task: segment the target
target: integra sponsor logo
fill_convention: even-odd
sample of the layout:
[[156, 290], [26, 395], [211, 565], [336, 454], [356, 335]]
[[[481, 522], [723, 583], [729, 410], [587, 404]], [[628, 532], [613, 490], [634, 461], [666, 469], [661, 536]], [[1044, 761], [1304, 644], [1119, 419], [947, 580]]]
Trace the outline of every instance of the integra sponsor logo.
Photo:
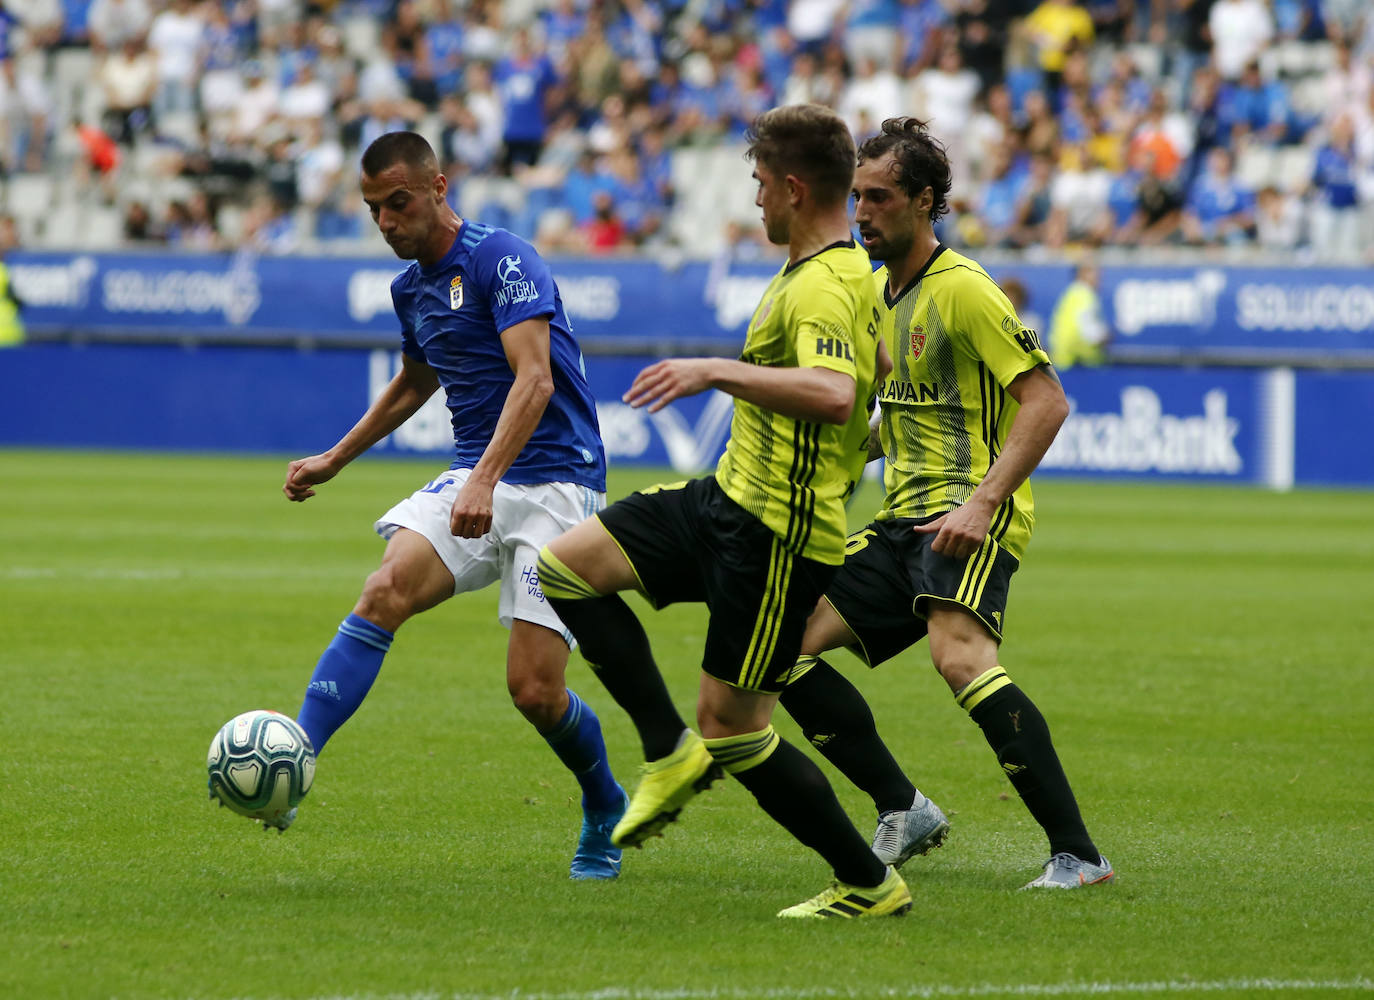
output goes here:
[[1244, 464], [1234, 442], [1241, 423], [1228, 415], [1228, 398], [1225, 390], [1213, 389], [1204, 394], [1202, 415], [1178, 416], [1164, 413], [1160, 397], [1148, 387], [1130, 386], [1122, 389], [1120, 413], [1080, 413], [1074, 400], [1070, 399], [1071, 412], [1041, 464], [1042, 468], [1096, 471], [1154, 472], [1173, 474], [1239, 474]]
[[229, 271], [112, 269], [104, 273], [101, 280], [102, 306], [112, 313], [179, 313], [202, 314], [219, 312], [230, 325], [241, 325], [251, 318], [261, 303], [258, 277], [251, 263], [237, 259]]

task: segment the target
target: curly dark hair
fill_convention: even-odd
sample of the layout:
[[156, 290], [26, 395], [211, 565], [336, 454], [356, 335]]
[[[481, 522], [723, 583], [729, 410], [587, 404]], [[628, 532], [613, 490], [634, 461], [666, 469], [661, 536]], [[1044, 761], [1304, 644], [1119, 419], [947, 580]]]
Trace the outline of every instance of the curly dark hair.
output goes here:
[[822, 202], [844, 201], [850, 193], [856, 160], [854, 142], [844, 121], [834, 111], [819, 105], [808, 104], [778, 107], [763, 113], [754, 120], [746, 136], [749, 146], [745, 158], [762, 165], [772, 173], [795, 175], [811, 184]]
[[949, 210], [947, 198], [952, 186], [952, 174], [945, 146], [929, 132], [927, 123], [913, 117], [897, 117], [884, 120], [879, 133], [865, 140], [858, 148], [858, 163], [878, 159], [890, 152], [894, 155], [896, 183], [909, 198], [916, 198], [926, 188], [931, 188], [933, 199], [929, 215], [933, 223]]

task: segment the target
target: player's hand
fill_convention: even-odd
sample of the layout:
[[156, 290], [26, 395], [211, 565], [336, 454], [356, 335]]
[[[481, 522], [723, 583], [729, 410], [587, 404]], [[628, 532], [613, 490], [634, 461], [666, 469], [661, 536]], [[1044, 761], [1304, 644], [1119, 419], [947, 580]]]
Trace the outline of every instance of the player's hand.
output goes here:
[[971, 504], [966, 504], [927, 523], [914, 526], [913, 530], [920, 534], [935, 534], [931, 545], [932, 551], [953, 559], [963, 559], [975, 553], [987, 535], [991, 519], [989, 514], [985, 514]]
[[711, 373], [714, 359], [698, 358], [694, 359], [671, 359], [658, 362], [642, 370], [622, 398], [624, 402], [635, 408], [647, 407], [650, 413], [657, 412], [674, 400], [703, 392], [712, 386]]
[[328, 481], [336, 475], [339, 470], [325, 455], [316, 455], [289, 462], [287, 476], [282, 489], [286, 497], [293, 502], [301, 502], [315, 495], [315, 490], [310, 488]]
[[493, 518], [493, 499], [494, 487], [474, 482], [470, 478], [460, 490], [452, 505], [450, 517], [450, 530], [454, 536], [468, 538], [479, 538], [491, 529]]

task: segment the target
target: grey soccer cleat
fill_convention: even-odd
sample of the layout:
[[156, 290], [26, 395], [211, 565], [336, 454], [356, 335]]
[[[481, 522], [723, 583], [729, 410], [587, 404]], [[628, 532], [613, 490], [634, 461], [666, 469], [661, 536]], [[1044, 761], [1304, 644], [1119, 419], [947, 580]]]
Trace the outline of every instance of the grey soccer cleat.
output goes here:
[[942, 810], [932, 801], [921, 795], [921, 804], [905, 810], [892, 810], [880, 815], [872, 846], [873, 853], [884, 863], [898, 868], [916, 854], [923, 855], [942, 844], [947, 836], [950, 825]]
[[1026, 889], [1040, 888], [1051, 889], [1074, 889], [1107, 882], [1113, 878], [1115, 873], [1111, 864], [1103, 855], [1098, 863], [1087, 862], [1071, 854], [1062, 852], [1055, 855], [1045, 863], [1043, 874], [1021, 888]]
[[262, 819], [260, 821], [265, 832], [272, 829], [284, 833], [289, 826], [293, 823], [299, 810], [296, 806], [270, 819]]

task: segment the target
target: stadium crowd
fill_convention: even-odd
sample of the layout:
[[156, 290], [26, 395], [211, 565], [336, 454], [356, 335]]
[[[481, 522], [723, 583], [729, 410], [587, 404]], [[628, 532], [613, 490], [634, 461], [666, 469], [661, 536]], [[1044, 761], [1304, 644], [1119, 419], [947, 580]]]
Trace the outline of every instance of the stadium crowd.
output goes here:
[[461, 211], [533, 236], [545, 251], [602, 253], [663, 248], [694, 255], [762, 252], [751, 188], [741, 185], [738, 154], [750, 118], [774, 104], [815, 101], [837, 108], [860, 140], [895, 113], [923, 116], [950, 149], [956, 184], [940, 236], [957, 247], [1058, 253], [1074, 247], [1203, 247], [1355, 263], [1367, 259], [1374, 229], [1374, 5], [1358, 0], [423, 0], [0, 0], [0, 150], [5, 208], [27, 245], [100, 247], [157, 244], [200, 250], [246, 247], [264, 253], [355, 251], [375, 240], [355, 189], [359, 149], [385, 130], [415, 128], [440, 148]]

